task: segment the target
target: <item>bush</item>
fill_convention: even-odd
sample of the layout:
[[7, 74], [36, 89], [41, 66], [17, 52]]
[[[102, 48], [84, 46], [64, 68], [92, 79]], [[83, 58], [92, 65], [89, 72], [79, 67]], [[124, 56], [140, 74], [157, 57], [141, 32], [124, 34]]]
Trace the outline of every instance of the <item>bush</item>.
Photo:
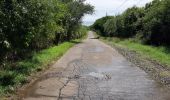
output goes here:
[[[0, 3], [0, 53], [1, 51], [0, 58], [0, 66], [5, 66], [4, 62], [8, 62], [10, 61], [12, 62], [17, 60], [26, 58], [27, 56], [31, 55], [32, 52], [47, 48], [51, 46], [56, 44], [57, 45], [62, 42], [68, 40], [76, 38], [78, 38], [83, 35], [79, 32], [77, 32], [79, 29], [81, 25], [81, 18], [86, 14], [90, 14], [93, 12], [93, 8], [90, 4], [85, 4], [84, 1], [70, 0], [66, 1], [60, 0], [1, 0]], [[76, 7], [79, 9], [74, 9], [74, 7]], [[77, 33], [79, 33], [79, 36], [77, 36]]]
[[[130, 8], [121, 14], [117, 16], [109, 17], [104, 17], [100, 19], [96, 20], [96, 21], [92, 26], [92, 27], [95, 31], [99, 31], [99, 34], [100, 32], [102, 36], [110, 36], [110, 37], [114, 36], [121, 37], [125, 38], [138, 37], [143, 43], [148, 44], [160, 46], [161, 45], [169, 46], [170, 44], [170, 20], [170, 1], [168, 0], [154, 0], [150, 3], [146, 4], [146, 6], [141, 8], [135, 7]], [[140, 35], [140, 39], [139, 37]]]
[[170, 45], [170, 33], [169, 35], [170, 31], [170, 1], [168, 0], [155, 0], [150, 4], [149, 8], [148, 6], [146, 10], [146, 16], [142, 19], [144, 19], [144, 23], [143, 38], [144, 42], [149, 44], [156, 45]]

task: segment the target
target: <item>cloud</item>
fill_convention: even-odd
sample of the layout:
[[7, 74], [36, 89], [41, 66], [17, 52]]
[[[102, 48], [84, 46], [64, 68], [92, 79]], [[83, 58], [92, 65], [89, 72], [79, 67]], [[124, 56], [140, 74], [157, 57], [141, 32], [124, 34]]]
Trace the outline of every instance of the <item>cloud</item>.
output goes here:
[[86, 3], [88, 3], [94, 6], [95, 8], [95, 13], [92, 15], [86, 15], [83, 19], [84, 24], [89, 23], [87, 24], [92, 24], [95, 20], [104, 16], [106, 16], [106, 12], [109, 15], [114, 15], [119, 14], [126, 10], [127, 8], [135, 6], [141, 7], [145, 5], [147, 3], [153, 1], [151, 0], [86, 0]]

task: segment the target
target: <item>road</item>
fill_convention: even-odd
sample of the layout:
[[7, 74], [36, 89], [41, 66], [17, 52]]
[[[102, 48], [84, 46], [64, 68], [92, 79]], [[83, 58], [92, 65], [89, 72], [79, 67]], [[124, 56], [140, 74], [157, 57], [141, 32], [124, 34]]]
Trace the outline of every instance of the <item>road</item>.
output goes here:
[[127, 60], [113, 48], [94, 38], [93, 33], [89, 32], [88, 38], [81, 43], [77, 45], [72, 48], [58, 61], [47, 71], [35, 82], [20, 94], [26, 100], [170, 100], [170, 91], [156, 82], [146, 73], [142, 70], [131, 63]]

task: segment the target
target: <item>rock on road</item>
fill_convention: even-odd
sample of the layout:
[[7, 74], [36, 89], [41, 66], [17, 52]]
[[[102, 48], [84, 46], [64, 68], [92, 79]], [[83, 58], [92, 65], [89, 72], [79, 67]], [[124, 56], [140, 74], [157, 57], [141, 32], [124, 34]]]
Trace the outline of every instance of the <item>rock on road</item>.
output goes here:
[[26, 89], [21, 93], [21, 99], [26, 100], [170, 100], [170, 91], [153, 80], [145, 72], [128, 61], [120, 54], [113, 48], [96, 39], [94, 39], [93, 32], [89, 32], [88, 38], [81, 43], [77, 45], [72, 48], [58, 61], [47, 71], [34, 83]]

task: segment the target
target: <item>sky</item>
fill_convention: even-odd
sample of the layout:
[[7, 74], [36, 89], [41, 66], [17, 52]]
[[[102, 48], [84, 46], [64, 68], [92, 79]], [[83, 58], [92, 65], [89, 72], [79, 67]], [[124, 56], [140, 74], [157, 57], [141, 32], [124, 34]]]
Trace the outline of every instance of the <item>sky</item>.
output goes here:
[[86, 25], [90, 25], [94, 23], [96, 19], [103, 17], [107, 15], [109, 16], [110, 14], [111, 16], [114, 15], [120, 14], [128, 8], [131, 7], [136, 6], [141, 7], [145, 6], [145, 4], [150, 2], [153, 0], [86, 0], [85, 4], [86, 3], [88, 3], [94, 6], [95, 7], [95, 11], [93, 15], [86, 15], [83, 19], [83, 24]]

